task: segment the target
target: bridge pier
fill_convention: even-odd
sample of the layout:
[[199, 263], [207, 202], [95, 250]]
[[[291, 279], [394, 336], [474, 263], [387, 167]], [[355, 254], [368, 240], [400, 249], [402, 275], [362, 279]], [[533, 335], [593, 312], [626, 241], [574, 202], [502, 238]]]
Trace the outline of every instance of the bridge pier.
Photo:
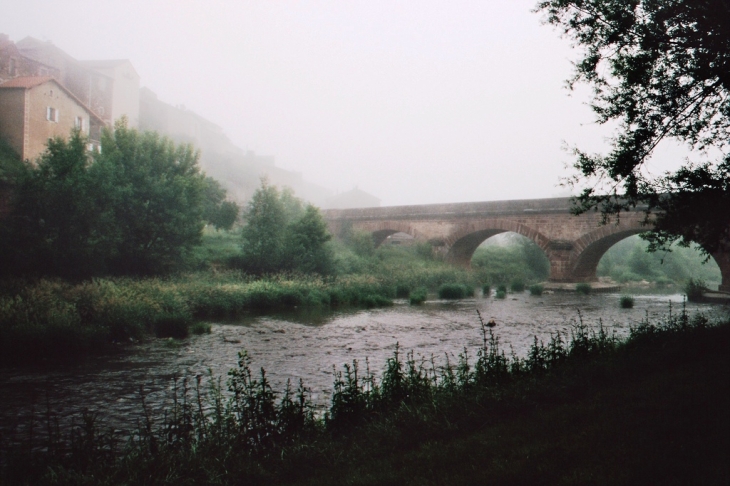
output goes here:
[[720, 268], [721, 274], [721, 283], [718, 290], [724, 292], [730, 292], [730, 251], [726, 251], [722, 252], [713, 253], [713, 257], [717, 263]]

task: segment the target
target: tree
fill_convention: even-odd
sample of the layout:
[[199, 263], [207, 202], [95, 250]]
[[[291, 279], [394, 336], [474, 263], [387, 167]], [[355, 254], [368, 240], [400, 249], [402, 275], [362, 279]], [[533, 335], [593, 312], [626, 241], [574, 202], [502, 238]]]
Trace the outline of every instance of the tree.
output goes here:
[[332, 238], [318, 209], [311, 205], [306, 206], [287, 189], [281, 192], [264, 178], [244, 211], [245, 225], [242, 232], [242, 259], [244, 270], [256, 274], [262, 274], [286, 271], [326, 274], [331, 273], [333, 266], [333, 256], [330, 248], [324, 245]]
[[324, 245], [331, 239], [326, 223], [318, 209], [311, 205], [307, 205], [301, 218], [289, 225], [288, 232], [287, 252], [293, 269], [305, 273], [331, 274], [333, 270], [333, 255], [330, 247]]
[[283, 262], [285, 238], [285, 227], [287, 223], [284, 206], [277, 188], [268, 184], [268, 182], [264, 177], [261, 181], [261, 187], [257, 189], [248, 204], [244, 213], [245, 225], [242, 232], [242, 255], [243, 265], [246, 270], [256, 274], [272, 273], [280, 271]]
[[101, 153], [88, 153], [84, 136], [76, 130], [67, 142], [57, 137], [49, 141], [48, 149], [36, 165], [27, 162], [16, 179], [12, 215], [0, 225], [0, 259], [5, 272], [17, 274], [51, 275], [77, 279], [106, 274], [139, 275], [162, 273], [177, 269], [194, 245], [200, 242], [203, 225], [205, 178], [198, 166], [198, 155], [190, 145], [178, 145], [151, 132], [141, 133], [127, 127], [124, 120], [103, 134]]
[[58, 138], [50, 139], [47, 150], [36, 166], [26, 163], [15, 177], [13, 212], [1, 226], [2, 264], [6, 272], [20, 274], [49, 274], [72, 278], [81, 278], [104, 271], [105, 264], [104, 257], [109, 251], [108, 235], [100, 222], [105, 219], [107, 209], [99, 200], [101, 192], [89, 169], [91, 159], [86, 149], [86, 141], [79, 132], [75, 130], [68, 142]]
[[230, 230], [238, 217], [240, 209], [236, 203], [231, 201], [226, 201], [226, 190], [214, 179], [210, 177], [205, 177], [205, 189], [203, 197], [203, 216], [206, 222], [212, 225], [217, 229]]
[[94, 169], [99, 172], [98, 179], [109, 186], [107, 201], [110, 205], [117, 238], [115, 252], [110, 261], [110, 268], [114, 274], [148, 274], [163, 273], [173, 269], [182, 262], [187, 252], [200, 243], [203, 226], [203, 198], [205, 187], [205, 178], [198, 165], [199, 154], [189, 145], [184, 144], [178, 145], [154, 132], [139, 132], [126, 126], [126, 121], [116, 123], [114, 131], [106, 130], [102, 138], [102, 153], [97, 155]]
[[[677, 240], [685, 246], [694, 240], [710, 253], [729, 247], [730, 211], [719, 210], [730, 206], [730, 156], [727, 143], [730, 120], [730, 6], [726, 0], [548, 0], [537, 3], [536, 11], [546, 14], [545, 22], [558, 27], [583, 52], [567, 85], [572, 90], [578, 82], [593, 87], [592, 108], [600, 125], [615, 120], [619, 125], [608, 154], [589, 154], [575, 148], [577, 174], [567, 181], [572, 184], [588, 184], [577, 200], [576, 212], [599, 208], [606, 217], [645, 203], [655, 214], [655, 229], [646, 235], [655, 250]], [[722, 153], [714, 161], [697, 165], [689, 162], [678, 171], [653, 177], [644, 169], [658, 144], [669, 137], [700, 151], [716, 150]]]

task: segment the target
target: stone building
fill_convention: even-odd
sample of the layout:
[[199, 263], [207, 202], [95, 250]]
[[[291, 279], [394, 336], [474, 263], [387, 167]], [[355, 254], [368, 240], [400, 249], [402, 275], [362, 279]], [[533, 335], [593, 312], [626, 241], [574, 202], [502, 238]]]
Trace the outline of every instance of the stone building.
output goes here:
[[51, 76], [58, 79], [60, 75], [60, 71], [52, 67], [24, 56], [18, 49], [14, 42], [12, 42], [6, 34], [0, 33], [0, 84], [10, 79], [23, 76]]
[[127, 117], [129, 126], [136, 129], [139, 125], [139, 92], [140, 78], [129, 60], [93, 61], [78, 61], [50, 42], [36, 39], [32, 37], [26, 37], [16, 43], [17, 51], [27, 59], [37, 62], [56, 70], [55, 78], [109, 126], [123, 116]]
[[99, 144], [100, 132], [104, 122], [100, 117], [90, 110], [71, 92], [52, 77], [44, 76], [15, 77], [0, 85], [0, 134], [20, 156], [24, 160], [34, 160], [44, 153], [49, 138], [56, 137], [66, 138], [75, 127], [88, 135], [92, 147]]

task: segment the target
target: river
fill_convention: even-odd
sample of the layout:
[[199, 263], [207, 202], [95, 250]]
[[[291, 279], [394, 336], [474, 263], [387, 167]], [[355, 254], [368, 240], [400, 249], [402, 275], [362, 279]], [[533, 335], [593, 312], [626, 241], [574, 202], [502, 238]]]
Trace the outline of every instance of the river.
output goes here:
[[[127, 345], [115, 355], [92, 358], [80, 364], [53, 367], [40, 365], [33, 368], [7, 368], [0, 370], [0, 434], [26, 434], [31, 417], [39, 420], [49, 413], [65, 424], [85, 409], [99, 414], [106, 424], [123, 431], [134, 430], [142, 413], [140, 389], [144, 391], [148, 405], [156, 414], [170, 405], [173, 387], [181, 385], [180, 377], [202, 375], [225, 376], [228, 370], [236, 365], [238, 351], [246, 349], [253, 360], [253, 369], [265, 368], [275, 390], [281, 391], [288, 379], [296, 386], [300, 378], [311, 391], [313, 401], [322, 408], [328, 404], [333, 383], [333, 366], [338, 369], [356, 359], [363, 366], [367, 357], [372, 369], [379, 373], [398, 342], [403, 351], [413, 350], [416, 355], [442, 363], [447, 353], [453, 362], [466, 346], [472, 356], [482, 341], [476, 309], [487, 319], [494, 318], [497, 324], [494, 330], [507, 354], [525, 355], [535, 336], [546, 341], [555, 331], [569, 337], [572, 328], [581, 318], [586, 325], [596, 328], [600, 320], [607, 331], [621, 337], [646, 317], [655, 322], [668, 314], [670, 302], [674, 313], [681, 312], [682, 295], [636, 295], [633, 309], [620, 309], [618, 294], [554, 294], [537, 297], [525, 293], [508, 296], [505, 300], [479, 297], [457, 301], [432, 300], [419, 307], [398, 300], [392, 308], [323, 312], [305, 311], [243, 318], [234, 322], [213, 323], [211, 333], [178, 341], [155, 339], [136, 345]], [[712, 319], [728, 314], [727, 307], [704, 304], [687, 304], [688, 313], [700, 312]]]

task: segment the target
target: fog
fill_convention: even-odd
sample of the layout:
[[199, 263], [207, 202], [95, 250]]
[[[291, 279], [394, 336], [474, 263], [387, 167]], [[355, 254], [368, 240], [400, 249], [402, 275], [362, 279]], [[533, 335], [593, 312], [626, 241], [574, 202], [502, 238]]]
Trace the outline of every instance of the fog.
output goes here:
[[[302, 173], [305, 179], [337, 192], [357, 187], [380, 198], [383, 205], [433, 203], [565, 196], [567, 190], [557, 186], [571, 160], [564, 143], [592, 151], [602, 150], [611, 129], [594, 125], [586, 88], [571, 94], [563, 87], [578, 53], [552, 28], [541, 24], [541, 15], [531, 12], [536, 0], [435, 2], [341, 1], [292, 1], [272, 2], [140, 0], [117, 2], [82, 0], [48, 1], [26, 0], [0, 6], [0, 30], [16, 41], [28, 36], [48, 40], [78, 59], [131, 59], [142, 82], [168, 104], [181, 104], [221, 126], [230, 139], [242, 149], [274, 156], [277, 166]], [[681, 162], [687, 151], [666, 143], [650, 167], [656, 174]]]

